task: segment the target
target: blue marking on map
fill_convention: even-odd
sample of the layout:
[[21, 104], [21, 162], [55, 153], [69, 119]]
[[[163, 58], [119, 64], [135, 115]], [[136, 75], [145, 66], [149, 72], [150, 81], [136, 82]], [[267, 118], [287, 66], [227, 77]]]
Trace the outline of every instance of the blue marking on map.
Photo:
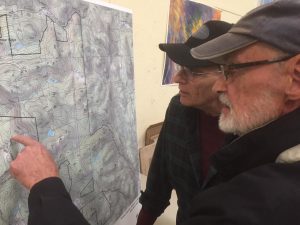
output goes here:
[[59, 80], [57, 80], [50, 78], [48, 79], [48, 83], [54, 84], [59, 82], [57, 81]]
[[16, 49], [19, 49], [24, 48], [24, 45], [20, 43], [17, 43], [15, 46]]
[[54, 132], [51, 128], [48, 132], [48, 136], [50, 137], [54, 137], [55, 135], [55, 130]]

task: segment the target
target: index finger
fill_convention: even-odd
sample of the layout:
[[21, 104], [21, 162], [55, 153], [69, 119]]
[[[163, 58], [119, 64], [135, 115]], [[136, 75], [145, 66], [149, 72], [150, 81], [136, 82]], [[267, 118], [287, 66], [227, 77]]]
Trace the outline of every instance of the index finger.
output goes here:
[[35, 145], [40, 143], [30, 137], [22, 135], [16, 135], [12, 137], [11, 140], [24, 145], [25, 146], [30, 146]]

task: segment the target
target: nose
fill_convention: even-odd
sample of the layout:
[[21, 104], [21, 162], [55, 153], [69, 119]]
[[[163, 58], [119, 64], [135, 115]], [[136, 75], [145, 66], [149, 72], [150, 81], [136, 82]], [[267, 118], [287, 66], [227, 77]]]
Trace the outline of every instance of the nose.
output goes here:
[[176, 83], [182, 84], [187, 83], [187, 79], [188, 81], [186, 73], [181, 69], [181, 70], [176, 73], [173, 78], [173, 81]]
[[225, 92], [227, 88], [226, 81], [224, 76], [219, 76], [215, 83], [214, 84], [212, 88], [212, 90], [216, 93], [221, 93]]

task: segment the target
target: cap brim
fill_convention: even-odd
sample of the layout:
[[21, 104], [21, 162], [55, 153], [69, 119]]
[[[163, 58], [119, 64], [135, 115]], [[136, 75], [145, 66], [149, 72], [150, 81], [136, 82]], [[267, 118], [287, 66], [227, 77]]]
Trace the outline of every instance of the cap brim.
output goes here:
[[226, 33], [222, 35], [195, 48], [191, 49], [191, 55], [195, 58], [201, 60], [212, 60], [218, 58], [235, 51], [245, 47], [258, 41], [256, 39], [249, 36], [232, 33]]
[[213, 63], [207, 60], [200, 60], [196, 59], [191, 55], [190, 51], [191, 49], [186, 45], [182, 43], [176, 43], [172, 44], [159, 44], [159, 48], [166, 53], [169, 58], [176, 63], [182, 66], [191, 67], [203, 67], [215, 65]]

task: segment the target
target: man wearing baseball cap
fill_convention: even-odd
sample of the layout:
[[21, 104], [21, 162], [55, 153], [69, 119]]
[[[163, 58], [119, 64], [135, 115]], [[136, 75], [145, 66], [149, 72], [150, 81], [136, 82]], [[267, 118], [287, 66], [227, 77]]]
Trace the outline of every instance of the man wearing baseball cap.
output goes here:
[[213, 172], [207, 180], [204, 189], [194, 200], [192, 205], [191, 218], [184, 224], [195, 225], [225, 225], [229, 224], [248, 225], [274, 225], [299, 224], [300, 218], [299, 210], [300, 206], [300, 46], [300, 12], [300, 0], [279, 0], [255, 9], [242, 18], [225, 34], [190, 51], [194, 57], [201, 60], [210, 60], [219, 63], [223, 76], [218, 78], [213, 87], [223, 105], [219, 122], [219, 126], [223, 131], [237, 134], [239, 137], [216, 153], [212, 157]]
[[152, 225], [168, 206], [172, 190], [175, 190], [178, 197], [178, 209], [176, 223], [180, 224], [188, 218], [191, 200], [201, 188], [209, 166], [209, 158], [211, 154], [219, 149], [224, 144], [224, 133], [219, 130], [218, 125], [218, 116], [220, 112], [220, 102], [217, 97], [217, 94], [212, 91], [212, 87], [218, 77], [220, 72], [216, 64], [206, 60], [198, 60], [193, 58], [190, 53], [191, 48], [196, 47], [228, 31], [233, 25], [222, 21], [209, 21], [204, 24], [183, 43], [172, 43], [160, 44], [159, 48], [166, 53], [169, 58], [181, 67], [174, 77], [174, 81], [178, 84], [179, 90], [179, 94], [172, 98], [166, 112], [164, 123], [157, 142], [147, 179], [147, 183], [145, 191], [141, 195], [140, 200], [142, 207], [138, 218], [137, 225]]

